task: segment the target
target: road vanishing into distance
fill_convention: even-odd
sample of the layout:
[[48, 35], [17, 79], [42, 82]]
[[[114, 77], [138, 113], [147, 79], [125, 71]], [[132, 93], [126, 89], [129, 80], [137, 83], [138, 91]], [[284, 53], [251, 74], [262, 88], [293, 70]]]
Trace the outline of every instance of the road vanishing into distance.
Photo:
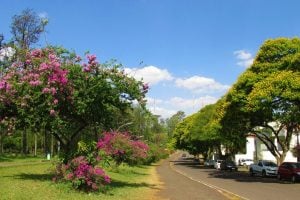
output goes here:
[[157, 171], [161, 179], [164, 184], [163, 189], [159, 192], [159, 196], [163, 199], [178, 200], [190, 200], [201, 199], [205, 200], [209, 199], [216, 200], [229, 199], [236, 200], [240, 199], [261, 200], [283, 200], [300, 199], [300, 183], [296, 183], [294, 184], [288, 181], [279, 181], [273, 177], [264, 178], [259, 176], [250, 177], [246, 170], [236, 172], [224, 171], [204, 167], [199, 164], [199, 162], [195, 162], [193, 158], [187, 157], [181, 157], [181, 153], [176, 153], [162, 163], [157, 169]]

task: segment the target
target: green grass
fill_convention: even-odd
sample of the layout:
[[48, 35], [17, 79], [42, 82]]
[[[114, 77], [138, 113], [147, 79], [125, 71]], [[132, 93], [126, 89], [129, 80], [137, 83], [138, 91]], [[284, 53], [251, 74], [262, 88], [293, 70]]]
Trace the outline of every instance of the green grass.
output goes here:
[[[121, 166], [117, 172], [110, 171], [106, 172], [112, 177], [112, 183], [107, 188], [106, 193], [87, 193], [75, 191], [70, 185], [63, 183], [55, 183], [51, 182], [52, 176], [49, 172], [53, 165], [49, 162], [42, 162], [42, 158], [38, 159], [38, 158], [31, 160], [33, 158], [25, 159], [15, 159], [7, 161], [0, 160], [0, 200], [9, 199], [55, 199], [93, 199], [116, 200], [124, 200], [151, 199], [155, 199], [153, 196], [158, 187], [158, 182], [152, 179], [154, 166], [149, 166], [135, 167]], [[8, 163], [11, 165], [6, 165]]]

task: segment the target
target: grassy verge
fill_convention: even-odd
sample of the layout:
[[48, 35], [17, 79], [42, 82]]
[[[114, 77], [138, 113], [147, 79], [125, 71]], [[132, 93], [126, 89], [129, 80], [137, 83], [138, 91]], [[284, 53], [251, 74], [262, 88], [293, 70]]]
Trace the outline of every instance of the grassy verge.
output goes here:
[[[112, 182], [105, 194], [101, 193], [88, 193], [78, 192], [72, 189], [69, 185], [60, 183], [56, 184], [51, 181], [52, 177], [48, 171], [54, 166], [49, 162], [43, 162], [37, 159], [29, 162], [27, 159], [23, 159], [23, 162], [19, 160], [13, 161], [13, 159], [7, 162], [2, 160], [0, 163], [0, 199], [80, 199], [93, 199], [116, 200], [138, 200], [136, 199], [143, 200], [158, 199], [154, 196], [159, 187], [159, 183], [155, 173], [155, 169], [154, 166], [147, 166], [135, 167], [121, 166], [118, 172], [108, 171], [108, 174], [112, 177]], [[6, 163], [10, 162], [10, 165], [6, 165]]]

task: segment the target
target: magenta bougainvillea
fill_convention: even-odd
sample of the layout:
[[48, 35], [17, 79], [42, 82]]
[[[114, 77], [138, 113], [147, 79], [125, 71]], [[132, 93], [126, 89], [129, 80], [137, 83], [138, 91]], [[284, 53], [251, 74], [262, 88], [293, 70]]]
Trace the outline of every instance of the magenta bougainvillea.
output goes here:
[[110, 156], [115, 160], [117, 164], [121, 164], [123, 162], [130, 164], [136, 164], [138, 163], [147, 157], [147, 153], [149, 149], [148, 145], [141, 141], [133, 137], [128, 133], [127, 132], [123, 133], [119, 132], [105, 132], [102, 138], [98, 141], [97, 146], [98, 150], [103, 150], [106, 154]]
[[54, 181], [71, 181], [72, 184], [74, 188], [81, 190], [88, 191], [96, 191], [100, 189], [111, 182], [111, 180], [109, 176], [104, 172], [104, 170], [97, 166], [92, 165], [92, 164], [87, 161], [86, 157], [82, 156], [80, 156], [73, 159], [66, 164], [61, 164], [57, 165], [56, 172], [56, 176], [54, 177]]

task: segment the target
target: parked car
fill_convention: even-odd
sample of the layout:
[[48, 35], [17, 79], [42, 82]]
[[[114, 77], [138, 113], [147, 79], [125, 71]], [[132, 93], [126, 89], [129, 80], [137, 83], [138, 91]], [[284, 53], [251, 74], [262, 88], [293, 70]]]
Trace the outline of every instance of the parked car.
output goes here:
[[207, 160], [204, 162], [204, 166], [212, 168], [214, 168], [215, 162], [217, 161], [213, 160]]
[[255, 174], [261, 175], [262, 177], [269, 176], [277, 176], [277, 171], [278, 169], [277, 164], [273, 163], [275, 162], [264, 160], [259, 160], [258, 162], [249, 166], [249, 172], [252, 177]]
[[249, 165], [254, 164], [254, 161], [252, 159], [240, 159], [239, 161], [239, 165], [244, 166], [251, 166]]
[[222, 161], [220, 165], [220, 169], [223, 170], [237, 171], [238, 169], [238, 168], [234, 162], [229, 160], [225, 160], [227, 161]]
[[278, 170], [277, 177], [279, 180], [284, 179], [290, 179], [293, 183], [300, 179], [300, 163], [298, 162], [284, 162], [279, 166]]
[[220, 169], [221, 165], [221, 162], [225, 160], [216, 160], [214, 164], [214, 168], [216, 169]]

